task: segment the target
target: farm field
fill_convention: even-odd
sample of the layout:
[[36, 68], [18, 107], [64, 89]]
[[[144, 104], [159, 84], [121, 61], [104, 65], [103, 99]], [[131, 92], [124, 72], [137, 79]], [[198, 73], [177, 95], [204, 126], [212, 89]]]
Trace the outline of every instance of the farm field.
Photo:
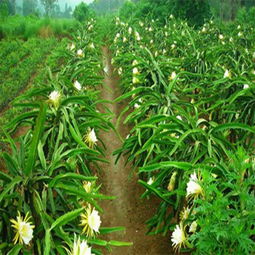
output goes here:
[[131, 255], [204, 254], [255, 254], [255, 199], [254, 195], [255, 175], [255, 159], [254, 155], [255, 133], [254, 123], [255, 119], [255, 31], [253, 25], [237, 22], [221, 23], [209, 18], [198, 28], [172, 14], [163, 21], [149, 17], [131, 18], [114, 15], [107, 17], [93, 16], [81, 22], [73, 32], [66, 30], [62, 36], [37, 34], [28, 38], [7, 36], [0, 41], [0, 254], [76, 255], [125, 254]]

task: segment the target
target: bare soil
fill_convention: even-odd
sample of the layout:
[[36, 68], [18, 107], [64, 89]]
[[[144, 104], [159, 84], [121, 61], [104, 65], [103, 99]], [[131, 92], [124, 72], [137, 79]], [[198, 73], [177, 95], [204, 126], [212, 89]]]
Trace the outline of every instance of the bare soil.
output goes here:
[[[106, 145], [106, 157], [110, 164], [104, 163], [100, 164], [102, 170], [99, 174], [102, 185], [102, 191], [104, 194], [116, 196], [116, 200], [102, 202], [102, 206], [104, 210], [102, 221], [103, 226], [123, 226], [127, 229], [123, 232], [116, 232], [111, 234], [109, 238], [111, 240], [133, 242], [133, 246], [121, 247], [114, 248], [109, 254], [106, 250], [103, 254], [124, 255], [167, 255], [171, 254], [171, 247], [170, 236], [165, 237], [161, 236], [150, 236], [146, 235], [147, 229], [145, 222], [155, 213], [159, 201], [155, 198], [155, 200], [145, 200], [140, 198], [141, 194], [145, 191], [143, 187], [137, 183], [138, 177], [136, 174], [132, 174], [132, 170], [131, 165], [125, 165], [126, 159], [122, 156], [119, 161], [115, 165], [115, 158], [112, 153], [123, 145], [113, 130], [105, 132], [101, 132], [100, 137]], [[102, 99], [113, 100], [122, 94], [118, 86], [118, 77], [114, 76], [110, 53], [108, 49], [104, 46], [103, 53], [104, 63], [109, 72], [105, 76], [104, 83], [101, 90], [101, 95]], [[118, 103], [114, 102], [107, 105], [113, 114], [112, 122], [115, 125], [121, 110], [126, 106], [125, 102]], [[131, 127], [124, 124], [122, 119], [118, 128], [118, 131], [124, 140], [127, 135]], [[102, 112], [104, 107], [99, 107], [100, 109]]]

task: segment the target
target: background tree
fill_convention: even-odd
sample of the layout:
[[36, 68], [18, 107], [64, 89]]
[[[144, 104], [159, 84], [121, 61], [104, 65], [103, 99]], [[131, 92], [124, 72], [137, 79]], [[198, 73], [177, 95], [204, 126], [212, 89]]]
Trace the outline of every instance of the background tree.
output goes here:
[[81, 22], [85, 21], [90, 16], [91, 12], [89, 6], [83, 2], [80, 3], [80, 4], [76, 6], [73, 13], [73, 17], [77, 20]]
[[23, 15], [26, 16], [32, 14], [36, 12], [37, 2], [37, 0], [23, 0]]
[[43, 4], [45, 11], [45, 15], [48, 16], [50, 15], [54, 7], [54, 3], [58, 2], [56, 1], [58, 0], [41, 0], [42, 5]]

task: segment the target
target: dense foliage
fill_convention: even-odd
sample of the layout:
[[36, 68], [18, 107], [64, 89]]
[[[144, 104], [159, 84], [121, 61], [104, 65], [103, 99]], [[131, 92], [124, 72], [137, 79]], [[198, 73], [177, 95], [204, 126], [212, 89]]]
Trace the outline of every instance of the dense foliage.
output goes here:
[[146, 189], [143, 198], [153, 195], [159, 197], [162, 201], [155, 216], [147, 222], [151, 233], [159, 233], [166, 234], [173, 230], [171, 241], [176, 249], [187, 248], [194, 254], [252, 254], [255, 248], [254, 237], [254, 184], [254, 154], [255, 130], [253, 126], [254, 120], [254, 86], [255, 72], [253, 64], [255, 58], [254, 31], [252, 27], [235, 24], [216, 26], [213, 21], [207, 23], [198, 31], [188, 26], [186, 22], [177, 20], [171, 15], [165, 26], [159, 26], [155, 20], [139, 20], [126, 23], [117, 18], [114, 22], [115, 28], [112, 45], [114, 55], [113, 62], [120, 77], [124, 95], [118, 98], [117, 101], [129, 98], [130, 102], [122, 114], [128, 113], [125, 122], [133, 125], [130, 135], [125, 139], [123, 147], [116, 151], [117, 155], [126, 154], [140, 175], [140, 182]]
[[[102, 235], [124, 229], [120, 227], [102, 227], [100, 217], [102, 210], [97, 201], [104, 199], [115, 199], [99, 193], [100, 184], [90, 168], [98, 168], [97, 162], [101, 161], [105, 162], [104, 151], [97, 138], [97, 134], [101, 129], [106, 130], [113, 128], [108, 114], [97, 112], [98, 98], [98, 92], [96, 88], [102, 79], [99, 72], [103, 69], [100, 62], [98, 47], [94, 40], [95, 20], [91, 19], [75, 36], [68, 44], [63, 45], [60, 54], [66, 57], [65, 63], [53, 76], [51, 70], [48, 81], [29, 90], [16, 99], [15, 106], [27, 110], [11, 121], [0, 131], [4, 133], [0, 141], [1, 146], [0, 163], [5, 162], [1, 164], [0, 179], [1, 190], [0, 197], [1, 210], [0, 219], [1, 244], [0, 249], [2, 254], [74, 254], [77, 246], [88, 254], [102, 254], [98, 247], [105, 247], [127, 245], [131, 244], [115, 241], [106, 241], [101, 239]], [[24, 133], [16, 139], [10, 137], [20, 130]], [[11, 51], [7, 48], [4, 53], [7, 56], [11, 55]]]

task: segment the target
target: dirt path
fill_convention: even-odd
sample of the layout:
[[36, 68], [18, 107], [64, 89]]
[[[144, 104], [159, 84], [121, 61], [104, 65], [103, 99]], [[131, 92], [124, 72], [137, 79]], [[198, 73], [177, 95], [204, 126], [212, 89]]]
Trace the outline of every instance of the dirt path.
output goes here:
[[[147, 229], [145, 223], [153, 214], [156, 210], [158, 201], [153, 204], [148, 200], [141, 200], [140, 195], [144, 192], [144, 188], [137, 184], [137, 176], [130, 176], [131, 170], [131, 166], [125, 166], [125, 159], [122, 157], [115, 166], [115, 157], [111, 154], [123, 144], [114, 132], [101, 132], [100, 137], [104, 142], [106, 146], [106, 157], [110, 163], [108, 164], [101, 164], [102, 171], [100, 175], [103, 186], [102, 190], [105, 194], [119, 197], [111, 202], [103, 202], [102, 206], [105, 212], [102, 221], [104, 226], [125, 226], [127, 231], [114, 233], [110, 237], [111, 240], [115, 240], [133, 242], [133, 246], [129, 247], [114, 248], [110, 254], [117, 255], [167, 255], [171, 254], [170, 250], [171, 248], [170, 237], [152, 236], [146, 236]], [[103, 48], [104, 61], [108, 70], [108, 75], [105, 75], [104, 85], [101, 92], [102, 99], [113, 100], [120, 95], [120, 91], [118, 87], [118, 78], [114, 77], [111, 62], [110, 54], [107, 48]], [[115, 103], [107, 105], [114, 115], [112, 121], [114, 125], [119, 114], [125, 106], [123, 102], [121, 103]], [[118, 131], [124, 139], [129, 132], [130, 127], [121, 123]]]

